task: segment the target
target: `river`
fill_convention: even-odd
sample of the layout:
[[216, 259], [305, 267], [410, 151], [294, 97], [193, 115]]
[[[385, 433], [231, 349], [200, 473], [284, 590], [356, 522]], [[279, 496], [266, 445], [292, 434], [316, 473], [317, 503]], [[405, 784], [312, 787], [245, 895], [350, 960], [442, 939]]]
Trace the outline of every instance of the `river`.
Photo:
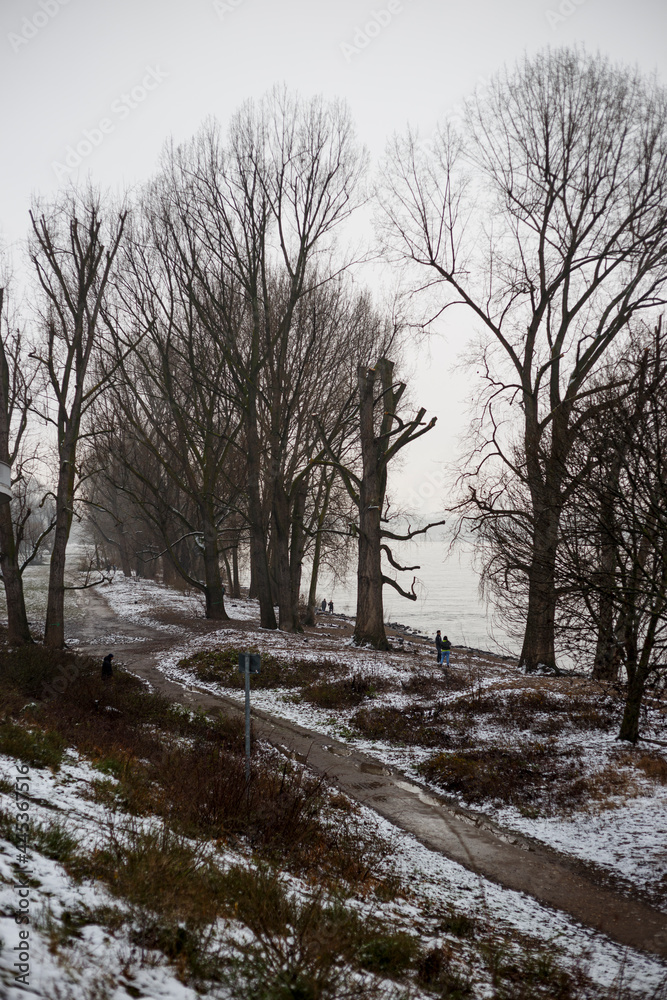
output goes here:
[[[384, 588], [384, 616], [387, 623], [400, 623], [427, 635], [434, 635], [438, 628], [455, 644], [507, 654], [518, 655], [517, 640], [511, 638], [493, 618], [492, 610], [479, 595], [479, 577], [473, 566], [470, 551], [462, 547], [452, 554], [448, 550], [448, 543], [444, 536], [432, 534], [428, 538], [400, 544], [394, 551], [395, 558], [403, 565], [420, 565], [413, 573], [398, 573], [402, 587], [408, 591], [414, 575], [418, 578], [415, 587], [418, 599], [413, 602], [402, 597], [387, 584]], [[356, 571], [353, 565], [343, 579], [335, 582], [331, 573], [322, 572], [318, 591], [320, 599], [333, 600], [335, 611], [354, 616], [356, 609]]]

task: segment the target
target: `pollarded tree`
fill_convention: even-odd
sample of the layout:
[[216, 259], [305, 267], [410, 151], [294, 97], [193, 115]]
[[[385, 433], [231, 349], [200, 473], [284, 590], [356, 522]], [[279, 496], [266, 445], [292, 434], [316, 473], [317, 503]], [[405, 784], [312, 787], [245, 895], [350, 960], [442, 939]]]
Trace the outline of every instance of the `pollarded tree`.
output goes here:
[[400, 404], [407, 384], [394, 381], [394, 363], [381, 356], [374, 366], [359, 365], [357, 369], [357, 403], [347, 417], [359, 425], [360, 460], [356, 470], [349, 461], [345, 462], [331, 435], [320, 425], [321, 436], [326, 446], [327, 459], [340, 475], [357, 509], [358, 519], [355, 529], [358, 539], [357, 584], [357, 607], [354, 636], [355, 644], [369, 644], [378, 649], [389, 649], [384, 624], [383, 601], [383, 585], [390, 585], [407, 599], [417, 600], [413, 582], [410, 592], [405, 590], [396, 581], [382, 572], [382, 555], [383, 551], [391, 566], [399, 570], [414, 570], [420, 567], [402, 567], [395, 559], [387, 541], [407, 541], [443, 521], [400, 535], [385, 527], [388, 473], [390, 464], [405, 447], [434, 427], [437, 417], [424, 423], [425, 409], [421, 407], [411, 419], [400, 413]]
[[[495, 348], [487, 351], [489, 385], [486, 446], [473, 481], [472, 515], [481, 499], [483, 516], [507, 516], [502, 499], [484, 485], [490, 461], [502, 466], [525, 486], [530, 550], [527, 567], [527, 613], [521, 660], [526, 670], [555, 665], [554, 636], [557, 598], [555, 576], [561, 516], [569, 491], [568, 460], [581, 425], [581, 407], [608, 348], [633, 317], [664, 303], [667, 278], [667, 95], [656, 82], [582, 52], [562, 49], [527, 58], [514, 72], [504, 72], [468, 107], [465, 132], [459, 137], [445, 127], [430, 151], [422, 150], [413, 135], [393, 140], [385, 172], [381, 209], [387, 253], [411, 264], [439, 298], [438, 312], [455, 303], [466, 305]], [[515, 432], [520, 435], [518, 465]]]

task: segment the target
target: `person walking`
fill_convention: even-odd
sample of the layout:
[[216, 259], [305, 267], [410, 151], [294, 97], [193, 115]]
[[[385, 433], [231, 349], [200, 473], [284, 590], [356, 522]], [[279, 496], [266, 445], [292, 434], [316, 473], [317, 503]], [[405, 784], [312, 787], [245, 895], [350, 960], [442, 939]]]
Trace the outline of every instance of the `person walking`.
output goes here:
[[442, 654], [440, 662], [442, 662], [442, 658], [444, 658], [445, 664], [448, 668], [449, 666], [451, 648], [451, 644], [446, 634], [442, 640]]
[[442, 649], [442, 641], [441, 632], [439, 629], [436, 634], [435, 641], [436, 650], [437, 654], [437, 664], [440, 665], [442, 664], [442, 655], [443, 657]]
[[334, 605], [332, 600], [330, 600], [328, 606], [328, 610], [330, 614], [333, 614], [334, 610]]
[[323, 599], [321, 605], [321, 609], [323, 613], [325, 613], [327, 609], [327, 604], [326, 599]]
[[102, 679], [106, 681], [112, 678], [113, 675], [112, 662], [114, 655], [113, 653], [109, 653], [103, 658], [101, 677], [102, 675]]

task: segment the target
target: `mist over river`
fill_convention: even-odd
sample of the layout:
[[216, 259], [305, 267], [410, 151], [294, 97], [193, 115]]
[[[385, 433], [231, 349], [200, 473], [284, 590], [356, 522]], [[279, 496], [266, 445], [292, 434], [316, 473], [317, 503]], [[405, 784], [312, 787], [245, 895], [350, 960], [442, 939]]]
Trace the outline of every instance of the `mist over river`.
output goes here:
[[[415, 602], [403, 598], [389, 585], [384, 586], [384, 618], [387, 623], [401, 623], [424, 634], [434, 636], [438, 627], [456, 645], [463, 645], [505, 654], [518, 655], [517, 641], [509, 637], [498, 623], [494, 623], [492, 610], [479, 595], [479, 577], [472, 564], [472, 556], [469, 548], [461, 546], [452, 553], [448, 552], [448, 540], [440, 533], [432, 532], [428, 537], [395, 545], [394, 558], [402, 565], [420, 565], [418, 570], [398, 574], [399, 582], [404, 590], [409, 590], [413, 576], [417, 577], [415, 588], [418, 598]], [[356, 569], [353, 564], [342, 581], [336, 582], [325, 570], [321, 575], [318, 590], [319, 599], [333, 600], [335, 611], [354, 616], [356, 609]]]

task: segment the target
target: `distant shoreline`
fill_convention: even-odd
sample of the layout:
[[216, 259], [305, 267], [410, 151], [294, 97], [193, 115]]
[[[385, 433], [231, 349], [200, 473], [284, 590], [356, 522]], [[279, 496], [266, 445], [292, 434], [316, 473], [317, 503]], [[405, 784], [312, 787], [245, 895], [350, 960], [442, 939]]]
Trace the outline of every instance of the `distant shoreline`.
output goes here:
[[[463, 651], [475, 654], [494, 657], [505, 662], [518, 664], [519, 657], [463, 645], [452, 644], [452, 649]], [[394, 622], [385, 622], [385, 627], [428, 642], [433, 642], [432, 637], [402, 623]], [[320, 611], [318, 616], [329, 615], [333, 618], [339, 618], [351, 623], [355, 623], [355, 617], [337, 612], [330, 613]]]

